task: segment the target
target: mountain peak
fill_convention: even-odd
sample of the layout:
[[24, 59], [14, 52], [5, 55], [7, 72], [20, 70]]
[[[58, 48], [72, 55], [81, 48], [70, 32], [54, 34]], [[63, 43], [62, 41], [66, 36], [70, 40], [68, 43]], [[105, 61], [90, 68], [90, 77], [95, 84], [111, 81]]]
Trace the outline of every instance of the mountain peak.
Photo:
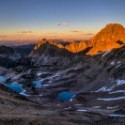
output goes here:
[[63, 48], [63, 45], [59, 44], [61, 43], [56, 43], [56, 42], [52, 40], [48, 40], [44, 38], [45, 39], [40, 40], [36, 46], [35, 45], [34, 50], [36, 50], [40, 48], [43, 44], [51, 44], [57, 46], [59, 48]]
[[66, 49], [71, 52], [73, 53], [77, 53], [81, 51], [86, 49], [88, 47], [86, 43], [87, 42], [81, 41], [79, 42], [73, 42], [66, 46], [65, 49]]
[[77, 53], [87, 48], [88, 47], [86, 42], [82, 41], [76, 42], [75, 41], [70, 43], [71, 44], [64, 45], [59, 42], [57, 42], [53, 40], [42, 39], [42, 40], [37, 43], [39, 44], [36, 44], [35, 48], [34, 46], [34, 50], [37, 50], [45, 44], [51, 45], [49, 44], [57, 46], [59, 48], [63, 48], [69, 51], [69, 52], [76, 53]]
[[114, 28], [115, 27], [124, 28], [124, 26], [118, 23], [111, 23], [107, 24], [105, 28], [108, 28], [113, 27]]
[[123, 45], [118, 44], [118, 41], [122, 41], [124, 45], [125, 41], [125, 28], [120, 24], [115, 23], [113, 24], [109, 24], [104, 27], [101, 31], [97, 33], [97, 35], [90, 39], [89, 43], [90, 44], [88, 45], [93, 47], [88, 54], [92, 55], [98, 53], [98, 52], [102, 52], [110, 50], [114, 48], [118, 48], [122, 46]]
[[73, 53], [77, 53], [89, 47], [93, 47], [92, 48], [88, 53], [89, 55], [93, 55], [98, 53], [99, 52], [104, 52], [110, 50], [114, 48], [119, 48], [123, 46], [125, 42], [125, 30], [124, 26], [120, 25], [122, 24], [115, 23], [111, 23], [109, 24], [108, 24], [101, 30], [94, 37], [89, 40], [89, 42], [80, 41], [78, 42], [73, 42], [65, 46], [59, 42], [52, 40], [43, 39], [40, 41], [38, 43], [34, 48], [34, 50], [36, 50], [40, 49], [43, 44], [47, 44], [47, 46], [52, 45], [54, 45], [59, 48], [63, 48]]
[[113, 33], [121, 31], [124, 31], [125, 29], [121, 24], [115, 23], [109, 23], [111, 24], [107, 24], [101, 31], [106, 32]]

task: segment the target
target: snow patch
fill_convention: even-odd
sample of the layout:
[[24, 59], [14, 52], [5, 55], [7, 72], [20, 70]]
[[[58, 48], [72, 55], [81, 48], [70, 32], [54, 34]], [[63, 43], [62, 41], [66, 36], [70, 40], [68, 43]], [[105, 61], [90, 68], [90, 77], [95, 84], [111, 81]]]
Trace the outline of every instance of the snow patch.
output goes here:
[[37, 96], [41, 97], [45, 94], [40, 94]]
[[75, 106], [82, 106], [84, 104], [75, 104]]
[[74, 97], [77, 95], [73, 95], [71, 99], [68, 101], [72, 102]]
[[116, 80], [117, 84], [117, 86], [125, 84], [125, 80]]
[[[96, 92], [108, 92], [112, 91], [113, 87], [114, 88], [121, 85], [125, 84], [125, 80], [116, 80], [111, 82], [113, 83], [111, 84], [115, 84], [110, 87], [105, 86], [95, 91]], [[110, 92], [112, 93], [114, 92]], [[119, 92], [120, 92], [120, 91], [119, 90]]]
[[109, 94], [120, 93], [125, 93], [125, 90], [119, 90], [115, 91], [109, 92]]
[[94, 92], [104, 92], [111, 91], [111, 88], [105, 87], [103, 87], [99, 89]]
[[121, 64], [119, 64], [115, 67], [116, 69], [121, 66]]
[[125, 114], [109, 114], [109, 116], [114, 117], [118, 117], [125, 118]]
[[121, 100], [125, 99], [125, 96], [120, 96], [120, 97], [108, 98], [97, 98], [97, 100], [102, 101], [114, 101]]
[[100, 108], [102, 106], [94, 106], [91, 108]]
[[38, 77], [42, 75], [42, 72], [38, 72], [37, 75]]
[[112, 51], [110, 50], [108, 51], [103, 54], [102, 55], [102, 59], [104, 57]]
[[122, 62], [119, 61], [116, 63], [120, 64]]
[[83, 109], [79, 109], [75, 111], [82, 112], [87, 112], [87, 110]]
[[111, 65], [115, 65], [115, 64], [114, 60], [112, 63], [111, 61]]
[[19, 92], [20, 95], [25, 96], [31, 96], [27, 94], [26, 95], [26, 90], [23, 90], [20, 94]]
[[70, 107], [68, 107], [63, 109], [68, 110], [72, 108]]
[[51, 81], [55, 78], [61, 75], [58, 73], [57, 73], [54, 75], [40, 80], [41, 82], [45, 80], [50, 80]]
[[107, 106], [107, 109], [114, 109], [119, 107], [120, 106], [115, 106], [113, 107]]

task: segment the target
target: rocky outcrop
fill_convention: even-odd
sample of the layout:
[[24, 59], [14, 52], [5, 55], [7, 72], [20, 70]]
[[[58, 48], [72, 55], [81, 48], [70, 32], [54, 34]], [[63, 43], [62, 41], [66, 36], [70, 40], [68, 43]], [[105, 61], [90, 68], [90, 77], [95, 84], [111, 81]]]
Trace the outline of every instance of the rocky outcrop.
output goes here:
[[64, 46], [62, 44], [58, 43], [56, 43], [56, 42], [52, 40], [42, 39], [42, 40], [37, 43], [39, 44], [36, 44], [35, 48], [34, 46], [34, 50], [35, 50], [39, 49], [42, 45], [47, 43], [53, 45], [57, 46], [59, 48], [64, 48]]
[[97, 52], [102, 52], [110, 50], [114, 48], [117, 48], [122, 47], [122, 46], [125, 42], [125, 29], [122, 25], [118, 24], [108, 24], [107, 26], [98, 33], [97, 34], [97, 35], [90, 39], [89, 43], [90, 44], [88, 45], [93, 47], [89, 52], [88, 54], [93, 55], [99, 53]]
[[45, 40], [40, 41], [35, 47], [33, 51], [31, 53], [29, 57], [31, 58], [31, 60], [32, 64], [37, 66], [42, 65], [64, 65], [68, 64], [71, 60], [73, 56], [73, 54], [65, 49], [61, 44], [57, 44], [52, 41], [48, 41], [44, 39]]
[[63, 45], [63, 42], [62, 44], [58, 42], [51, 40], [44, 39], [38, 42], [38, 44], [34, 47], [34, 51], [35, 50], [39, 49], [42, 45], [46, 43], [57, 46], [59, 48], [63, 48], [69, 51], [69, 52], [76, 53], [77, 53], [87, 48], [88, 47], [86, 42], [82, 41], [78, 42], [72, 42], [66, 45]]
[[66, 49], [71, 52], [73, 53], [77, 53], [84, 50], [88, 47], [86, 43], [87, 42], [81, 41], [79, 42], [75, 42], [68, 44], [70, 45], [65, 46], [65, 50]]
[[48, 40], [44, 39], [39, 42], [38, 43], [34, 48], [29, 57], [31, 58], [32, 64], [37, 65], [66, 65], [70, 63], [73, 58], [75, 58], [75, 55], [79, 53], [80, 52], [84, 53], [87, 51], [82, 51], [87, 49], [87, 44], [84, 42], [83, 41], [79, 42], [75, 42], [65, 45], [62, 44], [58, 42], [52, 40]]

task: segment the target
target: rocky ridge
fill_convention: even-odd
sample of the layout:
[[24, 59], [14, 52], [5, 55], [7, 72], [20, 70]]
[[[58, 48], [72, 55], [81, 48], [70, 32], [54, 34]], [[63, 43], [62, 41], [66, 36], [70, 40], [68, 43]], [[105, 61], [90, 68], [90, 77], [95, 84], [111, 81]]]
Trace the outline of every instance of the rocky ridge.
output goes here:
[[104, 52], [110, 50], [114, 48], [119, 48], [123, 46], [125, 42], [125, 28], [120, 24], [109, 24], [107, 25], [99, 32], [92, 38], [87, 42], [83, 41], [68, 43], [70, 44], [66, 45], [65, 46], [60, 43], [56, 42], [52, 40], [48, 40], [44, 39], [38, 42], [38, 43], [34, 48], [34, 52], [37, 48], [38, 50], [42, 45], [46, 43], [57, 46], [58, 48], [62, 48], [67, 50], [72, 53], [78, 53], [88, 48], [88, 47], [92, 47], [92, 48], [88, 53], [88, 54], [93, 55], [98, 54], [96, 53]]

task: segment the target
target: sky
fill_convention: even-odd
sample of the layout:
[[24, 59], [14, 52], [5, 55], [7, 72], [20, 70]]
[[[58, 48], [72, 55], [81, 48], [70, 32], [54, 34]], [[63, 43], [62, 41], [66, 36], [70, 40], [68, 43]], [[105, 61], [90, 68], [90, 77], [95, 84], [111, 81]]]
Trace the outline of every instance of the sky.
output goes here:
[[38, 40], [43, 38], [56, 39], [88, 39], [92, 37], [103, 28], [106, 24], [111, 23], [119, 23], [125, 26], [125, 0], [0, 0], [0, 41], [9, 40], [7, 41], [16, 40]]

